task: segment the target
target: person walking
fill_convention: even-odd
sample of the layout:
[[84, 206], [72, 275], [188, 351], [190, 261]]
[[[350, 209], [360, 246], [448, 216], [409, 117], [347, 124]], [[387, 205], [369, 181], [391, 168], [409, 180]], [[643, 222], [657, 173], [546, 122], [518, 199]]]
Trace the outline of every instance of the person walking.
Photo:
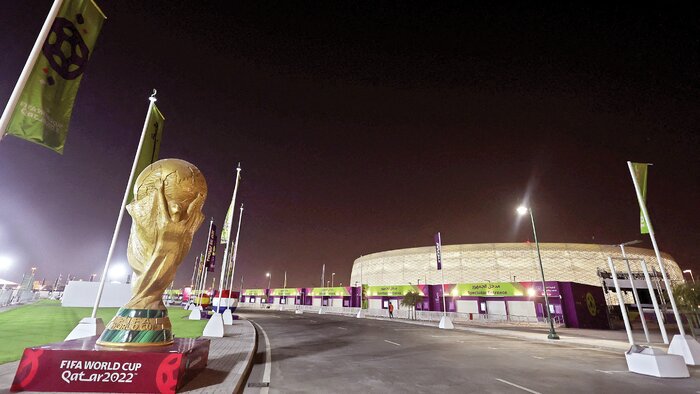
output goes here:
[[393, 318], [393, 314], [394, 308], [393, 304], [390, 302], [389, 301], [388, 309], [389, 313], [389, 317], [392, 318]]

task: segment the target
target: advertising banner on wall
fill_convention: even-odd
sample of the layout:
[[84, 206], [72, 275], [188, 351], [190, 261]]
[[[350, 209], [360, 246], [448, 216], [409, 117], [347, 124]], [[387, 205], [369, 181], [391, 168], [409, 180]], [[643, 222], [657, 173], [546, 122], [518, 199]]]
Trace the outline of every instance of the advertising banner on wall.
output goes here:
[[368, 286], [367, 296], [402, 296], [409, 292], [416, 292], [422, 295], [424, 295], [422, 291], [418, 286], [412, 285], [395, 285], [393, 286]]
[[310, 293], [307, 295], [312, 296], [350, 296], [349, 288], [345, 287], [327, 287], [323, 288], [312, 288]]
[[300, 289], [296, 288], [284, 288], [280, 289], [272, 289], [271, 291], [271, 295], [274, 296], [298, 296], [302, 293], [300, 293]]
[[[458, 284], [451, 286], [446, 292], [448, 296], [469, 296], [488, 297], [531, 296], [542, 296], [542, 282], [488, 282], [486, 283], [480, 283]], [[559, 291], [556, 282], [547, 282], [547, 295], [551, 297], [559, 297]]]

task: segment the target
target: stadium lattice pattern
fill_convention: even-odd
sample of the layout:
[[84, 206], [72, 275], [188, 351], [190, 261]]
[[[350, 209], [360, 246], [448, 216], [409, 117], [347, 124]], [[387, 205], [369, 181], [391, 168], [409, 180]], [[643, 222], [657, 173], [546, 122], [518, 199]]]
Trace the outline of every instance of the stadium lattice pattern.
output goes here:
[[[442, 245], [442, 259], [445, 283], [512, 282], [537, 281], [541, 280], [535, 243], [493, 243], [483, 244]], [[441, 273], [437, 270], [435, 248], [431, 246], [381, 252], [363, 256], [355, 260], [351, 275], [351, 284], [360, 283], [371, 285], [395, 285], [413, 283], [441, 284]], [[597, 268], [609, 271], [607, 259], [609, 255], [618, 258], [622, 257], [619, 247], [605, 245], [581, 244], [540, 243], [545, 276], [548, 281], [576, 282], [597, 286], [601, 286], [601, 280], [597, 274]], [[626, 251], [628, 258], [643, 258], [646, 262], [650, 272], [660, 270], [653, 250], [639, 248], [627, 247]], [[684, 281], [681, 270], [670, 254], [661, 253], [670, 281], [675, 282]], [[626, 270], [624, 262], [616, 259], [616, 270]], [[641, 271], [639, 263], [631, 259], [632, 271]]]

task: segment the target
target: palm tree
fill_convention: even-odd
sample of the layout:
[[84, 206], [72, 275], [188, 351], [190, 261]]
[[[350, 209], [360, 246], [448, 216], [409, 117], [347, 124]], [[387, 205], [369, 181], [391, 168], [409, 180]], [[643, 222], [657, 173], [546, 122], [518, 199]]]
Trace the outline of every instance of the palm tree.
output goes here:
[[409, 307], [409, 318], [411, 318], [410, 310], [413, 310], [413, 318], [415, 321], [416, 315], [415, 309], [416, 305], [423, 302], [423, 297], [419, 292], [408, 291], [404, 296], [401, 301], [401, 305]]

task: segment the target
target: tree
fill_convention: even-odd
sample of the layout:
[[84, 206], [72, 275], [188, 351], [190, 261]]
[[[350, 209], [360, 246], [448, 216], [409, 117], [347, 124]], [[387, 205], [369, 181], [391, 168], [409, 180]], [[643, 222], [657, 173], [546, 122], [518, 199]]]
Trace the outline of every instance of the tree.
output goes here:
[[675, 298], [679, 305], [679, 307], [686, 315], [690, 324], [691, 330], [693, 329], [693, 318], [700, 320], [698, 313], [700, 310], [700, 285], [686, 282], [673, 287], [673, 291]]
[[409, 318], [411, 318], [410, 310], [413, 310], [413, 318], [415, 321], [415, 309], [416, 305], [423, 302], [423, 296], [416, 292], [410, 291], [406, 293], [401, 301], [401, 305], [409, 307]]

